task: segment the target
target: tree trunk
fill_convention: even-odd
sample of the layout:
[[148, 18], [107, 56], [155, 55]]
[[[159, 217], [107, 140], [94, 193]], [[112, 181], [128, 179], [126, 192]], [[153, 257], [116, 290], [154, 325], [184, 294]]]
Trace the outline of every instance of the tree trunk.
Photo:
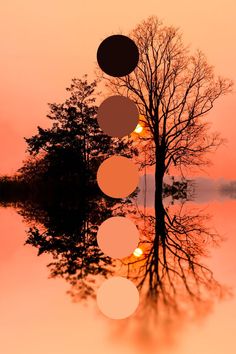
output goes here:
[[154, 205], [155, 211], [155, 240], [158, 244], [162, 239], [162, 243], [164, 241], [165, 227], [164, 222], [165, 212], [163, 204], [163, 182], [165, 171], [165, 161], [163, 155], [160, 153], [156, 152], [155, 178], [155, 201]]
[[163, 182], [165, 170], [165, 160], [163, 154], [161, 154], [156, 148], [156, 155], [155, 174], [155, 209], [161, 206], [162, 204], [163, 186]]
[[164, 170], [165, 169], [160, 168], [160, 166], [156, 164], [155, 173], [155, 208], [159, 206], [161, 202], [162, 205], [163, 186]]

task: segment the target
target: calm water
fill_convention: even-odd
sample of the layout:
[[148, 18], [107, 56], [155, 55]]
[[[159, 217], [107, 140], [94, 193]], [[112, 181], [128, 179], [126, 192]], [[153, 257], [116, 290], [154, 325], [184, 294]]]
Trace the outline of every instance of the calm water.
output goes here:
[[[0, 332], [1, 354], [71, 354], [78, 353], [83, 354], [98, 353], [121, 354], [133, 354], [141, 352], [180, 354], [234, 354], [236, 350], [235, 334], [236, 322], [236, 300], [234, 296], [215, 302], [214, 306], [202, 313], [194, 320], [190, 321], [176, 318], [171, 326], [162, 323], [153, 327], [153, 337], [158, 338], [150, 347], [141, 340], [142, 333], [132, 328], [131, 320], [130, 331], [126, 332], [124, 322], [106, 320], [99, 312], [94, 301], [90, 300], [85, 304], [80, 302], [74, 303], [66, 292], [69, 286], [63, 279], [48, 279], [49, 273], [47, 265], [52, 259], [50, 255], [43, 255], [37, 258], [37, 251], [29, 245], [24, 245], [27, 226], [13, 208], [0, 208], [0, 280], [1, 284], [0, 299]], [[235, 255], [236, 243], [236, 200], [225, 199], [206, 203], [189, 203], [190, 208], [200, 207], [213, 216], [210, 223], [225, 239], [218, 248], [212, 248], [210, 257], [205, 261], [212, 270], [216, 279], [221, 283], [231, 287], [234, 291], [236, 284], [236, 259]], [[159, 330], [162, 336], [155, 336]]]

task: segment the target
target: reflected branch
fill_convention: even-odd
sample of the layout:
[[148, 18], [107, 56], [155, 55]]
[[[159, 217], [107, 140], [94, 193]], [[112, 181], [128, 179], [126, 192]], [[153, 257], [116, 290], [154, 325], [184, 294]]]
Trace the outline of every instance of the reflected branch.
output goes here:
[[217, 233], [212, 231], [207, 225], [210, 217], [202, 213], [191, 211], [190, 208], [184, 208], [184, 204], [165, 208], [162, 202], [158, 209], [155, 216], [150, 215], [144, 216], [145, 220], [145, 226], [139, 226], [141, 234], [140, 246], [143, 250], [143, 256], [136, 260], [133, 255], [122, 264], [127, 267], [128, 277], [134, 281], [146, 300], [142, 300], [145, 304], [149, 303], [157, 309], [160, 305], [164, 305], [170, 310], [179, 311], [188, 301], [194, 304], [208, 302], [227, 293], [227, 289], [215, 280], [213, 273], [209, 267], [203, 263], [203, 259], [209, 256], [209, 248], [219, 245], [222, 239]]

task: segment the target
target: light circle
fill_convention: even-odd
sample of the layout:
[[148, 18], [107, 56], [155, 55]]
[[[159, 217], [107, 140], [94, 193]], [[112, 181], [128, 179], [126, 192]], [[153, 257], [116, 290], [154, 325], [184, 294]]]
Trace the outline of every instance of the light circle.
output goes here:
[[105, 160], [99, 167], [97, 174], [97, 180], [99, 188], [107, 195], [114, 198], [126, 198], [137, 188], [139, 180], [138, 170], [137, 166], [133, 163], [131, 159], [121, 156], [112, 156]]
[[119, 319], [124, 319], [132, 315], [136, 310], [139, 304], [139, 292], [134, 283], [126, 278], [120, 277], [113, 277], [104, 281], [98, 290], [97, 295], [97, 303], [98, 307], [103, 314], [109, 318], [118, 320]]
[[143, 250], [140, 248], [136, 248], [133, 253], [134, 256], [137, 257], [141, 257], [143, 254]]
[[133, 222], [129, 219], [125, 217], [111, 217], [103, 222], [100, 226], [97, 233], [97, 239], [98, 245], [105, 255], [107, 255], [113, 258], [121, 259], [130, 256], [134, 251], [136, 249], [139, 242], [139, 232], [137, 228]]

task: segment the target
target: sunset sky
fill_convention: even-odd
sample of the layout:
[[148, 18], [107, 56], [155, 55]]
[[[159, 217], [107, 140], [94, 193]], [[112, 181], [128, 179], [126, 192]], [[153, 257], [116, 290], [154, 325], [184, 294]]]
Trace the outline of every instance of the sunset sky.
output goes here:
[[[184, 35], [185, 44], [190, 44], [193, 50], [200, 48], [207, 56], [209, 62], [215, 66], [216, 73], [235, 80], [236, 45], [235, 40], [236, 36], [235, 13], [236, 6], [234, 0], [190, 2], [186, 0], [174, 1], [168, 1], [149, 0], [144, 2], [138, 1], [128, 1], [111, 2], [104, 0], [97, 2], [74, 0], [55, 0], [47, 1], [15, 0], [10, 2], [1, 2], [0, 9], [1, 66], [0, 97], [0, 173], [12, 173], [21, 166], [25, 151], [25, 145], [23, 137], [32, 135], [36, 130], [37, 125], [47, 126], [50, 122], [45, 118], [48, 110], [47, 102], [62, 102], [66, 96], [65, 88], [69, 85], [72, 77], [79, 77], [88, 72], [90, 80], [94, 78], [94, 70], [96, 63], [96, 51], [101, 41], [106, 37], [121, 31], [126, 34], [141, 21], [151, 15], [158, 15], [166, 24], [180, 27]], [[213, 129], [220, 131], [228, 141], [227, 146], [223, 147], [213, 158], [214, 165], [205, 172], [211, 177], [236, 178], [236, 159], [234, 153], [236, 149], [235, 128], [235, 114], [236, 110], [235, 93], [227, 97], [223, 97], [216, 105], [209, 118], [213, 123]]]
[[[158, 16], [165, 24], [180, 27], [185, 43], [190, 45], [193, 50], [200, 49], [205, 53], [210, 64], [214, 65], [216, 73], [236, 81], [236, 18], [236, 0], [201, 0], [195, 1], [177, 0], [120, 0], [116, 2], [107, 0], [92, 1], [70, 0], [13, 0], [1, 1], [0, 8], [1, 77], [0, 84], [0, 174], [12, 174], [20, 167], [25, 156], [26, 145], [23, 138], [34, 134], [38, 125], [46, 127], [51, 123], [46, 117], [48, 110], [47, 103], [62, 102], [66, 97], [66, 89], [73, 77], [80, 77], [86, 73], [93, 80], [97, 49], [102, 40], [112, 34], [120, 33], [127, 34], [141, 21], [152, 15]], [[58, 279], [48, 279], [49, 270], [46, 266], [52, 259], [46, 256], [36, 257], [36, 250], [29, 246], [25, 246], [27, 224], [22, 224], [22, 218], [12, 208], [0, 208], [0, 354], [140, 354], [136, 346], [122, 342], [122, 335], [117, 335], [116, 328], [109, 320], [105, 320], [99, 312], [94, 302], [85, 307], [72, 303], [71, 299], [66, 293], [68, 286], [65, 281]], [[236, 300], [233, 298], [216, 306], [215, 310], [197, 324], [193, 323], [184, 331], [179, 331], [173, 334], [173, 345], [167, 350], [157, 347], [154, 354], [235, 354]], [[219, 131], [229, 142], [211, 157], [214, 165], [208, 168], [204, 174], [201, 170], [195, 174], [217, 179], [221, 178], [236, 179], [236, 85], [233, 93], [219, 100], [207, 119], [212, 122], [212, 129]], [[214, 252], [209, 262], [216, 277], [221, 282], [236, 287], [235, 235], [236, 231], [235, 217], [236, 211], [236, 201], [231, 199], [222, 201], [215, 200], [210, 206], [203, 203], [208, 212], [214, 214], [212, 223], [228, 240]]]

